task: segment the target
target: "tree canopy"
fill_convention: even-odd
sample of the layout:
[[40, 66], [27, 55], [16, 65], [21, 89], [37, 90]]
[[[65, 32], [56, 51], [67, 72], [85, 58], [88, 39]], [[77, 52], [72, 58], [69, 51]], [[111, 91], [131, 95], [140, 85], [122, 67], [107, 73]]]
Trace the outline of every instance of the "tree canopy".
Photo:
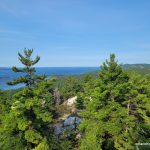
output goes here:
[[[41, 59], [38, 55], [33, 61], [32, 58], [33, 49], [24, 49], [24, 55], [18, 52], [19, 59], [24, 66], [24, 68], [13, 67], [12, 70], [17, 73], [20, 72], [22, 76], [7, 84], [12, 85], [23, 83], [25, 86], [19, 89], [15, 90], [4, 91], [0, 90], [0, 149], [5, 150], [11, 149], [20, 150], [99, 150], [135, 150], [137, 147], [141, 150], [149, 150], [149, 145], [145, 146], [137, 146], [136, 143], [150, 143], [150, 78], [134, 71], [123, 69], [123, 67], [116, 59], [115, 54], [111, 54], [109, 59], [106, 60], [101, 66], [98, 75], [89, 74], [77, 76], [67, 76], [55, 79], [51, 78], [47, 79], [45, 75], [36, 75], [36, 68], [32, 67]], [[74, 118], [75, 128], [69, 128], [62, 130], [61, 136], [55, 133], [56, 126], [64, 128], [64, 118], [70, 115], [72, 117], [76, 116], [82, 118], [79, 127]], [[76, 105], [70, 106], [67, 105], [67, 99], [72, 97], [77, 95]], [[57, 97], [59, 102], [56, 103]]]
[[121, 65], [119, 65], [115, 59], [115, 55], [111, 53], [110, 59], [103, 63], [99, 74], [99, 78], [94, 89], [91, 89], [90, 95], [84, 95], [84, 102], [85, 108], [81, 114], [84, 119], [80, 126], [80, 128], [83, 133], [83, 137], [81, 140], [81, 149], [89, 150], [94, 148], [95, 150], [106, 149], [116, 149], [120, 150], [120, 149], [124, 150], [128, 149], [133, 150], [135, 149], [135, 143], [149, 141], [150, 134], [149, 133], [150, 130], [149, 125], [149, 99], [150, 101], [149, 92], [149, 82], [145, 79], [138, 78], [137, 75], [135, 77], [131, 77], [122, 69]]

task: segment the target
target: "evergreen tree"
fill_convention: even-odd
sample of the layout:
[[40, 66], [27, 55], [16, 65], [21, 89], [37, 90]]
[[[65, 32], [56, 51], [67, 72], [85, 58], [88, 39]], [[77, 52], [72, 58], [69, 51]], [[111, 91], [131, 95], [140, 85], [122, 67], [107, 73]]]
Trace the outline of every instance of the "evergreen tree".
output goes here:
[[[40, 80], [43, 78], [38, 78], [34, 73], [36, 69], [30, 67], [35, 64], [40, 60], [38, 56], [33, 62], [30, 57], [33, 51], [33, 50], [24, 51], [26, 57], [23, 57], [19, 52], [20, 59], [22, 63], [26, 66], [26, 68], [20, 69], [13, 67], [13, 70], [17, 72], [23, 72], [27, 74], [26, 76], [18, 78], [11, 83], [12, 84], [22, 83], [26, 83], [27, 86], [21, 89], [13, 96], [12, 101], [12, 105], [9, 111], [5, 116], [2, 121], [0, 132], [0, 148], [4, 150], [12, 149], [19, 150], [23, 149], [28, 150], [34, 149], [35, 150], [48, 150], [53, 149], [53, 150], [57, 149], [57, 142], [53, 133], [52, 127], [53, 115], [54, 111], [52, 87], [54, 80]], [[35, 85], [36, 82], [36, 87]]]
[[22, 68], [17, 68], [16, 66], [12, 67], [12, 71], [17, 72], [15, 73], [19, 72], [25, 74], [25, 75], [18, 78], [11, 82], [6, 83], [9, 85], [15, 85], [20, 83], [24, 83], [27, 86], [31, 88], [37, 81], [45, 79], [47, 77], [44, 75], [38, 76], [34, 74], [36, 70], [35, 69], [35, 68], [31, 66], [33, 66], [39, 62], [40, 58], [41, 57], [37, 56], [36, 57], [33, 61], [31, 57], [31, 56], [33, 52], [33, 49], [24, 49], [24, 57], [19, 51], [18, 53], [19, 59], [21, 63], [26, 67]]
[[[110, 54], [110, 60], [106, 60], [106, 62], [101, 66], [101, 70], [99, 76], [99, 82], [97, 82], [95, 88], [91, 90], [90, 98], [87, 94], [84, 96], [85, 110], [81, 114], [84, 119], [83, 123], [81, 123], [80, 128], [83, 133], [83, 137], [81, 141], [80, 149], [92, 150], [101, 150], [99, 149], [107, 150], [111, 149], [111, 150], [115, 149], [122, 150], [130, 149], [131, 150], [135, 149], [135, 143], [137, 142], [147, 140], [144, 134], [147, 129], [149, 132], [148, 123], [149, 118], [147, 113], [150, 111], [148, 110], [149, 104], [149, 98], [148, 94], [147, 87], [144, 88], [147, 93], [135, 86], [135, 83], [131, 80], [129, 75], [123, 71], [121, 65], [119, 65], [115, 59], [115, 54]], [[144, 126], [148, 127], [145, 129], [142, 127]], [[143, 89], [143, 84], [141, 82], [142, 87]]]
[[3, 122], [4, 125], [2, 129], [1, 136], [1, 140], [2, 144], [1, 147], [5, 150], [5, 149], [9, 149], [11, 148], [20, 150], [21, 149], [45, 149], [49, 150], [53, 145], [50, 145], [53, 143], [50, 140], [53, 136], [51, 132], [50, 133], [50, 128], [52, 120], [53, 111], [52, 96], [51, 92], [48, 87], [51, 87], [52, 81], [42, 81], [35, 86], [37, 87], [32, 88], [32, 90], [28, 88], [25, 88], [16, 94], [14, 96], [12, 105], [9, 113], [5, 117], [4, 121]]

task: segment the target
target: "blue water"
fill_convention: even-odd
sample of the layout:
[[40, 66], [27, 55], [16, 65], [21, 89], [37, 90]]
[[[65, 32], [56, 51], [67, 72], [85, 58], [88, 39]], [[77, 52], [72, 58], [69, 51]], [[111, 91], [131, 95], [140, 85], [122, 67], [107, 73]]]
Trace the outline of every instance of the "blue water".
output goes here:
[[[41, 68], [36, 68], [36, 74], [41, 75], [39, 74], [44, 74], [48, 76], [55, 76], [72, 75], [76, 75], [83, 74], [85, 73], [99, 70], [99, 68], [97, 67], [43, 67]], [[20, 73], [15, 73], [10, 69], [12, 68], [4, 68], [0, 67], [0, 89], [6, 90], [20, 88], [18, 87], [22, 87], [22, 85], [10, 86], [6, 84], [6, 82], [11, 81], [16, 78], [24, 74]]]

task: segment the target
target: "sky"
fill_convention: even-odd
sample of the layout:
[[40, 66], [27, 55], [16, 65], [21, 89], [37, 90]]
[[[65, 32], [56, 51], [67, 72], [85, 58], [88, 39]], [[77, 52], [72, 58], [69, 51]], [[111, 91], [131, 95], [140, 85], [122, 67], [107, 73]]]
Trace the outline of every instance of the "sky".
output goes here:
[[90, 66], [100, 66], [102, 62], [109, 57], [110, 53], [115, 53], [119, 62], [132, 64], [135, 63], [150, 63], [150, 0], [20, 0], [0, 0], [0, 67], [21, 66], [17, 55], [18, 51], [22, 53], [24, 48], [28, 49], [33, 48], [34, 52], [33, 57], [39, 55], [41, 59], [37, 66], [42, 67], [57, 67]]

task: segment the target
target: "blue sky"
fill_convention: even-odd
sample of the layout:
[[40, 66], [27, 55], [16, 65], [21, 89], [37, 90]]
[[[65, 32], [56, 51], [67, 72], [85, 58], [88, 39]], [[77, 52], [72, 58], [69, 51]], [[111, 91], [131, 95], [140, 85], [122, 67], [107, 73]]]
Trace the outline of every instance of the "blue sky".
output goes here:
[[21, 51], [25, 48], [34, 48], [34, 55], [38, 54], [42, 57], [38, 65], [39, 66], [61, 66], [99, 66], [107, 57], [108, 59], [110, 53], [115, 53], [120, 63], [150, 63], [150, 0], [21, 0], [0, 0], [0, 53], [1, 51], [0, 60], [0, 66], [10, 66], [14, 65], [21, 66], [17, 58], [17, 52]]

